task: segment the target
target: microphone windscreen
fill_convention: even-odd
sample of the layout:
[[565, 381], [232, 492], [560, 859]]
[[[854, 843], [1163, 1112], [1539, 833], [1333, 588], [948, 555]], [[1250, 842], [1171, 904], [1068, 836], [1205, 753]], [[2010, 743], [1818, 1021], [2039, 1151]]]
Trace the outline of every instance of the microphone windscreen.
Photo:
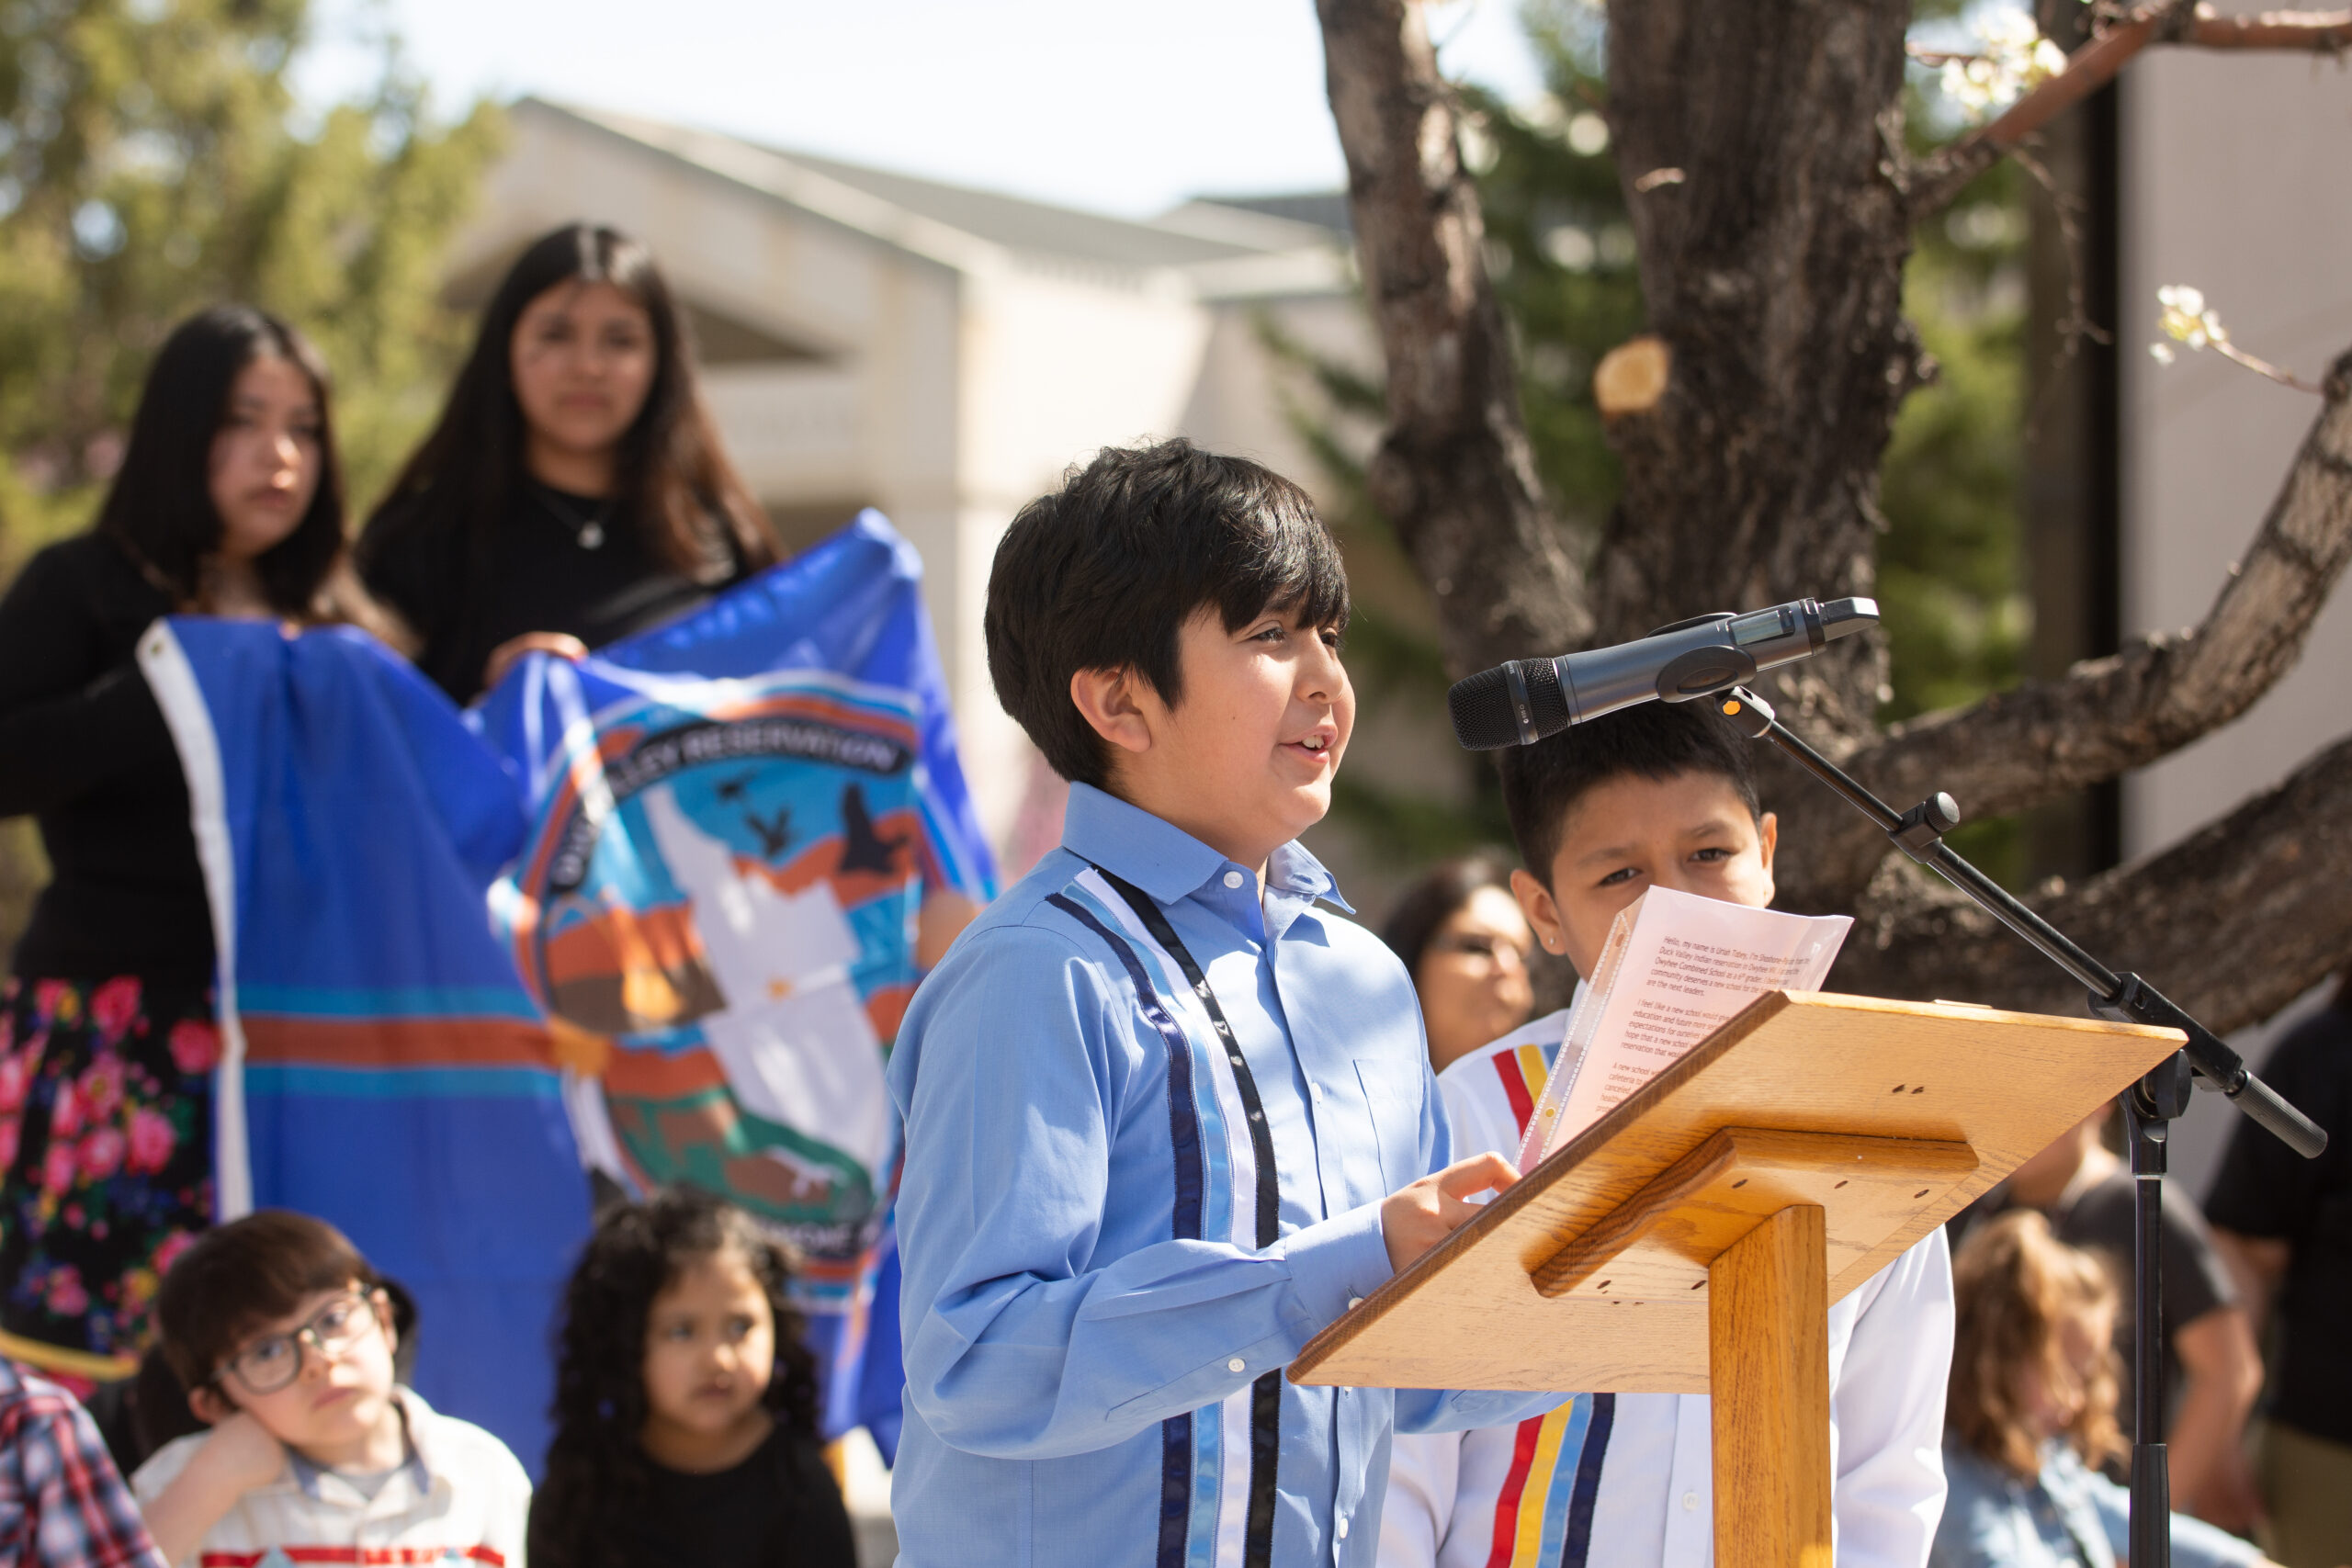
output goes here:
[[1519, 744], [1521, 737], [1503, 671], [1500, 667], [1478, 671], [1455, 683], [1449, 692], [1448, 705], [1457, 739], [1464, 748], [1475, 750], [1496, 750]]

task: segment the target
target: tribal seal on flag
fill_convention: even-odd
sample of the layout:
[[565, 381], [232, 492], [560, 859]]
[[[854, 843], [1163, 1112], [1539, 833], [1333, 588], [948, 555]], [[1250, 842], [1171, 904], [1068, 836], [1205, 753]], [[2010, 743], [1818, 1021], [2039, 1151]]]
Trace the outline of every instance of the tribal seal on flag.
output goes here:
[[768, 1223], [801, 1253], [801, 1300], [827, 1369], [827, 1428], [896, 1426], [896, 1334], [869, 1317], [890, 1313], [888, 1213], [899, 1163], [899, 1132], [883, 1066], [916, 982], [918, 919], [925, 898], [946, 892], [978, 904], [992, 895], [992, 868], [957, 762], [944, 678], [921, 602], [915, 552], [871, 511], [829, 539], [662, 628], [609, 647], [578, 665], [537, 655], [522, 660], [478, 710], [482, 731], [524, 784], [532, 826], [526, 850], [492, 899], [518, 969], [548, 1020], [568, 1073], [566, 1097], [583, 1158], [632, 1191], [684, 1181], [726, 1197]]

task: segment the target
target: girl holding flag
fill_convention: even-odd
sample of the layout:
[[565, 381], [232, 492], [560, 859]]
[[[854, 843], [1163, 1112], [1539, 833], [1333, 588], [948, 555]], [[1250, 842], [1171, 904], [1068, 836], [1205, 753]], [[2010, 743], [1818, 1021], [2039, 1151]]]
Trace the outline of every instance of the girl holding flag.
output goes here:
[[0, 1009], [0, 1351], [86, 1387], [134, 1371], [163, 1269], [212, 1217], [211, 1075], [220, 1055], [212, 1009], [213, 933], [178, 755], [134, 652], [158, 616], [196, 614], [314, 624], [371, 617], [345, 563], [342, 483], [332, 434], [328, 375], [316, 349], [288, 324], [250, 307], [227, 305], [190, 317], [165, 342], [148, 376], [121, 463], [94, 528], [36, 554], [0, 603], [0, 816], [36, 815], [53, 874], [17, 949]]
[[417, 636], [417, 665], [462, 705], [494, 684], [516, 657], [536, 649], [571, 658], [673, 617], [781, 558], [777, 536], [728, 460], [698, 390], [688, 327], [649, 250], [610, 227], [571, 224], [541, 237], [520, 254], [495, 292], [440, 419], [368, 524], [356, 550], [369, 589], [401, 614]]

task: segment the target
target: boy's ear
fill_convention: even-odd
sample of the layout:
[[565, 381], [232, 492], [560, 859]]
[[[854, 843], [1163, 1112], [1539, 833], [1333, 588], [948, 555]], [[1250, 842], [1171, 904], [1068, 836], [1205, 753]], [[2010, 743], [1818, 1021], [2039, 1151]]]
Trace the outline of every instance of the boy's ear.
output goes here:
[[1510, 874], [1510, 889], [1544, 949], [1555, 954], [1565, 953], [1565, 924], [1553, 894], [1535, 877], [1524, 869], [1514, 869]]
[[187, 1400], [191, 1414], [200, 1422], [209, 1427], [216, 1425], [236, 1414], [236, 1407], [219, 1391], [208, 1384], [189, 1391]]
[[1765, 881], [1765, 900], [1768, 907], [1776, 894], [1773, 873], [1777, 843], [1777, 815], [1767, 810], [1758, 820], [1759, 860]]
[[1128, 668], [1114, 670], [1080, 670], [1071, 676], [1070, 699], [1090, 726], [1111, 745], [1138, 755], [1151, 749], [1152, 728], [1145, 705], [1148, 699], [1156, 708], [1157, 694], [1136, 671]]

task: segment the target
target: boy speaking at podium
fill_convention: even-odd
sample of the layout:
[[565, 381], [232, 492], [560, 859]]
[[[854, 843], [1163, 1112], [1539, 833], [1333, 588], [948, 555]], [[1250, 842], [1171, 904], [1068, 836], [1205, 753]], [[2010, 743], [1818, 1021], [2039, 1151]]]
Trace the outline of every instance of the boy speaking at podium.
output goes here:
[[1303, 492], [1261, 467], [1173, 443], [1108, 452], [1018, 514], [997, 550], [985, 617], [991, 678], [1002, 704], [1070, 785], [1062, 844], [967, 929], [913, 999], [888, 1066], [908, 1150], [897, 1209], [903, 1268], [906, 1420], [892, 1493], [903, 1568], [1003, 1564], [1111, 1568], [1372, 1564], [1393, 1430], [1452, 1430], [1519, 1419], [1561, 1396], [1293, 1386], [1282, 1371], [1311, 1337], [1474, 1213], [1467, 1199], [1516, 1179], [1496, 1153], [1453, 1164], [1408, 975], [1379, 939], [1318, 904], [1344, 907], [1328, 872], [1294, 840], [1324, 815], [1355, 702], [1337, 650], [1349, 597], [1340, 553]]
[[[1705, 1568], [1714, 1548], [1710, 1404], [1707, 1395], [1582, 1393], [1546, 1415], [1467, 1433], [1397, 1438], [1378, 1568]], [[1762, 908], [1772, 900], [1777, 821], [1759, 808], [1744, 739], [1699, 704], [1650, 704], [1620, 710], [1500, 755], [1506, 808], [1526, 868], [1513, 873], [1512, 888], [1542, 943], [1590, 977], [1617, 914], [1653, 886]], [[1838, 1568], [1924, 1568], [1946, 1494], [1939, 1450], [1953, 1327], [1953, 1286], [1941, 1227], [1828, 1310], [1833, 1525]], [[1566, 1010], [1538, 1020], [1451, 1065], [1439, 1079], [1459, 1154], [1518, 1147], [1548, 1078], [1577, 1068], [1562, 1056]]]

